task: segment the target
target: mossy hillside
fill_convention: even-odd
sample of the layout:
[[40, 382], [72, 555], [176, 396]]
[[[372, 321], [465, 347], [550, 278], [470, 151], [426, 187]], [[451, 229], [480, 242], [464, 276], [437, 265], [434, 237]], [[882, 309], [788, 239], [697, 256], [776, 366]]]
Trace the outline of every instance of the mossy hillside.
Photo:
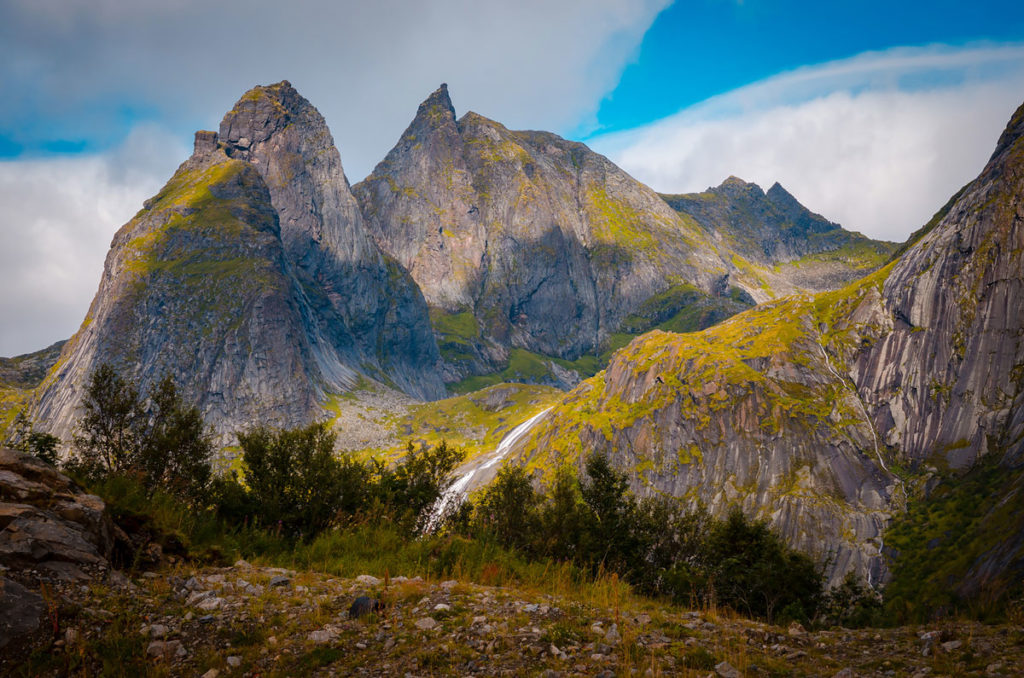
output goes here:
[[476, 345], [480, 339], [480, 328], [474, 315], [471, 310], [451, 311], [435, 307], [430, 309], [429, 314], [442, 358], [451, 363], [472, 362], [476, 357]]
[[[924, 622], [936, 616], [970, 613], [993, 621], [1004, 618], [1010, 605], [1024, 603], [1024, 538], [1024, 474], [1020, 468], [1008, 467], [990, 457], [965, 474], [939, 470], [941, 479], [928, 495], [911, 502], [906, 513], [895, 518], [885, 536], [893, 577], [886, 589], [886, 604], [890, 620], [897, 623]], [[989, 567], [996, 575], [985, 575]]]
[[[845, 323], [848, 313], [877, 294], [888, 268], [842, 290], [813, 297], [791, 297], [751, 309], [702, 332], [679, 335], [656, 330], [637, 339], [614, 355], [607, 369], [573, 390], [533, 432], [524, 447], [534, 465], [553, 469], [556, 460], [578, 460], [585, 452], [585, 440], [611, 441], [640, 423], [658, 429], [658, 422], [683, 421], [690, 439], [679, 448], [706, 452], [722, 441], [724, 414], [744, 405], [753, 424], [751, 436], [769, 437], [797, 425], [813, 428], [824, 425], [834, 428], [841, 437], [848, 426], [861, 424], [859, 415], [846, 398], [846, 385], [833, 377], [825, 363], [826, 351], [833, 368], [842, 374], [850, 350], [861, 343], [860, 327]], [[651, 448], [660, 446], [656, 441], [646, 441]]]
[[149, 203], [148, 213], [134, 230], [119, 255], [125, 270], [133, 277], [137, 294], [150, 295], [159, 290], [174, 290], [174, 299], [189, 302], [190, 315], [207, 320], [210, 312], [216, 312], [222, 319], [237, 322], [243, 319], [246, 304], [263, 290], [286, 285], [276, 260], [271, 258], [278, 240], [278, 228], [265, 188], [257, 173], [247, 163], [224, 158], [217, 163], [186, 163]]
[[0, 384], [0, 442], [4, 441], [11, 432], [11, 427], [18, 413], [27, 406], [33, 393], [32, 389], [21, 388], [5, 384]]
[[593, 376], [603, 365], [600, 356], [586, 354], [574, 361], [548, 356], [518, 348], [509, 350], [507, 364], [499, 371], [488, 374], [470, 376], [449, 385], [449, 389], [455, 393], [465, 394], [495, 385], [509, 383], [549, 384], [558, 383], [552, 364], [568, 371], [577, 373], [582, 378]]
[[842, 236], [837, 244], [833, 233], [811, 234], [807, 237], [813, 252], [802, 257], [775, 266], [777, 271], [786, 266], [799, 267], [814, 263], [837, 263], [845, 265], [855, 271], [872, 271], [888, 263], [899, 246], [895, 243], [872, 240], [858, 233], [849, 233], [842, 231]]
[[364, 380], [349, 393], [329, 397], [327, 408], [343, 436], [347, 419], [343, 413], [350, 408], [360, 417], [386, 433], [380, 440], [386, 441], [356, 450], [361, 457], [382, 457], [386, 459], [396, 459], [404, 455], [409, 441], [434, 445], [443, 441], [466, 450], [468, 460], [483, 452], [491, 451], [509, 431], [524, 420], [552, 405], [563, 395], [562, 391], [551, 386], [511, 383], [488, 387], [475, 392], [431, 402], [402, 404], [389, 403], [378, 408], [366, 407], [360, 401], [374, 386]]

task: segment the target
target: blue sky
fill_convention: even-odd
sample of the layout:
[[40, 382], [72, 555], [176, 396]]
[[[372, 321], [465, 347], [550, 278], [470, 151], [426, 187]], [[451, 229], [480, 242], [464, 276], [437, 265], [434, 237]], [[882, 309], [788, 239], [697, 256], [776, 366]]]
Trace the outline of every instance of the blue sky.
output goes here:
[[778, 180], [806, 205], [837, 222], [875, 237], [901, 241], [982, 168], [1004, 124], [1024, 96], [1024, 11], [1011, 2], [919, 2], [752, 0], [524, 0], [491, 3], [474, 0], [304, 0], [286, 4], [275, 0], [6, 0], [0, 8], [0, 285], [8, 292], [0, 298], [0, 356], [32, 351], [75, 332], [96, 289], [111, 237], [189, 154], [194, 129], [216, 129], [224, 112], [251, 86], [288, 79], [325, 115], [351, 182], [364, 178], [397, 140], [419, 104], [440, 82], [447, 82], [458, 114], [472, 110], [517, 129], [544, 129], [584, 141], [660, 192], [701, 191], [733, 174], [766, 187]]
[[596, 117], [601, 128], [620, 132], [673, 114], [688, 106], [785, 71], [894, 47], [936, 44], [957, 45], [981, 41], [1012, 42], [1024, 40], [1024, 6], [1012, 0], [986, 0], [967, 2], [960, 0], [695, 0], [675, 3], [660, 13], [644, 36], [634, 60], [626, 66], [616, 87], [602, 101]]

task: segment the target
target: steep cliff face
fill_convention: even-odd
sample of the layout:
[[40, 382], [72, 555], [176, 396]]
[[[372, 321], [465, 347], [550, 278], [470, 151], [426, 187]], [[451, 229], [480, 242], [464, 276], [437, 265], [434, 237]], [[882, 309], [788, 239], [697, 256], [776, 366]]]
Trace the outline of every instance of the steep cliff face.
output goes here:
[[203, 148], [197, 140], [197, 151], [139, 214], [115, 235], [98, 290], [82, 328], [65, 346], [56, 366], [42, 385], [34, 419], [68, 441], [88, 377], [100, 363], [109, 362], [145, 387], [170, 372], [219, 433], [267, 419], [279, 424], [302, 422], [316, 407], [318, 388], [306, 370], [314, 362], [309, 338], [303, 327], [308, 321], [287, 268], [276, 215], [263, 179], [251, 164], [228, 158], [219, 148]]
[[1015, 114], [982, 174], [964, 189], [937, 224], [900, 257], [882, 292], [894, 318], [894, 331], [858, 361], [853, 377], [875, 412], [876, 423], [888, 443], [912, 460], [938, 456], [956, 468], [968, 466], [981, 456], [996, 450], [1018, 458], [1024, 451], [1024, 244], [1024, 105]]
[[947, 208], [944, 216], [894, 263], [841, 290], [812, 297], [794, 297], [755, 308], [701, 333], [681, 335], [652, 333], [636, 340], [613, 358], [607, 370], [574, 390], [517, 449], [521, 459], [544, 469], [601, 449], [634, 474], [634, 485], [641, 493], [658, 490], [702, 500], [719, 512], [730, 502], [768, 519], [794, 544], [827, 559], [833, 583], [850, 569], [876, 582], [886, 575], [879, 540], [889, 514], [902, 509], [907, 496], [891, 465], [937, 459], [962, 467], [987, 453], [999, 452], [1007, 466], [1020, 463], [1024, 422], [1021, 381], [1024, 374], [1024, 209], [1024, 106], [1014, 116], [987, 168]]
[[752, 265], [753, 270], [742, 272], [764, 282], [763, 286], [752, 291], [755, 297], [762, 301], [772, 297], [797, 292], [818, 292], [839, 288], [876, 269], [888, 261], [897, 248], [895, 243], [872, 240], [858, 233], [849, 231], [806, 208], [777, 182], [766, 193], [758, 185], [730, 176], [721, 185], [700, 193], [660, 196], [674, 209], [691, 217], [729, 250], [740, 255]]
[[416, 116], [394, 149], [365, 181], [353, 188], [381, 248], [396, 258], [415, 278], [430, 305], [444, 345], [451, 327], [460, 321], [464, 330], [459, 337], [464, 355], [448, 351], [450, 379], [503, 366], [512, 347], [571, 360], [596, 349], [641, 302], [679, 282], [690, 282], [706, 296], [727, 292], [730, 262], [723, 258], [692, 220], [678, 215], [653, 192], [586, 147], [543, 132], [515, 132], [472, 112], [458, 120], [444, 85], [420, 106]]
[[110, 363], [138, 381], [143, 391], [167, 372], [174, 376], [188, 398], [199, 404], [206, 418], [226, 443], [234, 431], [259, 423], [295, 425], [322, 417], [325, 396], [351, 388], [362, 374], [425, 398], [443, 395], [445, 389], [437, 371], [438, 356], [425, 303], [412, 278], [370, 240], [341, 168], [339, 156], [321, 115], [286, 82], [250, 90], [223, 119], [221, 133], [197, 132], [195, 151], [163, 189], [114, 237], [99, 289], [83, 326], [64, 348], [57, 364], [40, 388], [34, 419], [69, 441], [87, 378], [100, 363]]
[[345, 176], [338, 151], [321, 114], [287, 82], [251, 89], [221, 121], [219, 138], [228, 156], [248, 161], [263, 177], [280, 220], [281, 237], [289, 265], [304, 289], [323, 339], [313, 345], [322, 368], [333, 362], [333, 351], [362, 371], [392, 383], [405, 392], [428, 399], [442, 396], [445, 392], [436, 370], [438, 355], [424, 301], [414, 281], [394, 260], [382, 254], [369, 236]]

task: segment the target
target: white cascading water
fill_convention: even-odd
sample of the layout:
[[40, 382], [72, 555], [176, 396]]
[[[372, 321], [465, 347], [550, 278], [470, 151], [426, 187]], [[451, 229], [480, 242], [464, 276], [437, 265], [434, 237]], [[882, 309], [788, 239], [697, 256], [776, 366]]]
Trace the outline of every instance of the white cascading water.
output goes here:
[[473, 478], [498, 464], [509, 452], [516, 441], [529, 431], [552, 408], [547, 408], [518, 425], [503, 438], [492, 453], [479, 457], [463, 467], [463, 471], [456, 481], [452, 483], [432, 508], [424, 529], [425, 533], [431, 533], [436, 529], [445, 515], [458, 506], [466, 499], [471, 488], [470, 484]]

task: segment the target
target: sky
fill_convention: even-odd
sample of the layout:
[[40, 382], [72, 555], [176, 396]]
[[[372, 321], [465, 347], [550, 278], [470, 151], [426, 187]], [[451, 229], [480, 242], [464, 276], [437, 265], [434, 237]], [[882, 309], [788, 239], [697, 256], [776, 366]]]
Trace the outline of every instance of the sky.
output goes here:
[[458, 114], [474, 110], [516, 129], [543, 129], [583, 141], [662, 193], [699, 191], [734, 175], [767, 187], [777, 180], [807, 206], [834, 221], [877, 238], [902, 241], [983, 167], [1005, 122], [1024, 98], [1024, 12], [1015, 2], [724, 0], [429, 0], [310, 0], [287, 3], [265, 0], [4, 0], [0, 5], [0, 220], [0, 356], [26, 353], [71, 335], [82, 321], [99, 281], [110, 239], [188, 156], [195, 129], [216, 129], [223, 114], [248, 87], [287, 79], [323, 113], [338, 145], [349, 181], [362, 180], [398, 139], [421, 100], [446, 81]]

